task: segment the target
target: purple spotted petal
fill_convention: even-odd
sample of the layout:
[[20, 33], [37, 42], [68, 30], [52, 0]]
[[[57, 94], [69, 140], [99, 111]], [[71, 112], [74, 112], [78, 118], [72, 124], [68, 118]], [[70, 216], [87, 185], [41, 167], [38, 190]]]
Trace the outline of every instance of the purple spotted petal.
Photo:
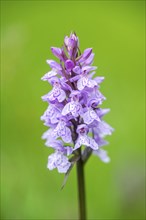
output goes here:
[[56, 152], [52, 154], [48, 157], [48, 161], [47, 168], [51, 170], [55, 168], [57, 168], [58, 172], [61, 173], [66, 173], [70, 166], [71, 165], [69, 161], [68, 162], [68, 158], [61, 153], [57, 152]]
[[57, 87], [54, 87], [52, 91], [42, 97], [43, 102], [44, 101], [48, 101], [52, 102], [56, 100], [58, 100], [58, 102], [60, 102], [64, 101], [66, 97], [66, 93], [64, 92], [65, 91]]
[[77, 82], [77, 87], [79, 91], [80, 89], [80, 91], [84, 89], [86, 86], [90, 88], [94, 88], [97, 84], [96, 81], [90, 79], [85, 76], [86, 77], [81, 77]]
[[100, 121], [100, 119], [95, 111], [91, 108], [89, 108], [88, 111], [83, 114], [82, 115], [84, 122], [85, 123], [89, 125], [90, 124], [95, 120], [98, 121]]
[[71, 143], [72, 142], [72, 138], [70, 129], [67, 127], [65, 129], [65, 134], [64, 132], [61, 136], [63, 141], [67, 143]]
[[84, 89], [87, 84], [87, 80], [89, 80], [85, 77], [81, 77], [77, 82], [77, 87], [79, 91], [80, 89], [80, 91]]
[[60, 94], [57, 98], [59, 102], [60, 102], [64, 101], [66, 97], [66, 92], [65, 94], [64, 90], [60, 89]]
[[70, 113], [70, 103], [67, 103], [64, 107], [62, 111], [62, 115], [68, 115], [66, 114]]
[[56, 62], [57, 61], [51, 60], [47, 60], [47, 62], [50, 66], [50, 67], [61, 71], [62, 69], [61, 65]]
[[89, 79], [88, 78], [87, 85], [86, 86], [90, 88], [95, 88], [93, 87], [97, 86], [97, 84], [95, 80]]
[[71, 113], [74, 117], [78, 117], [82, 112], [82, 105], [80, 103], [73, 101], [71, 102], [66, 104], [62, 111], [62, 115], [68, 115], [66, 114]]
[[96, 144], [95, 140], [90, 137], [89, 137], [86, 135], [79, 135], [79, 136], [75, 145], [74, 150], [75, 150], [82, 146], [83, 145], [84, 145], [91, 148], [91, 149], [96, 150], [99, 148], [97, 142]]
[[52, 77], [57, 75], [57, 74], [56, 70], [53, 70], [53, 69], [47, 73], [41, 78], [43, 81], [47, 81], [48, 80]]
[[43, 120], [47, 122], [48, 120], [49, 119], [52, 124], [54, 124], [58, 122], [59, 120], [58, 119], [61, 114], [59, 110], [57, 108], [50, 104], [46, 111], [44, 113], [42, 117], [41, 115], [41, 120]]
[[82, 68], [82, 72], [86, 72], [89, 73], [89, 72], [97, 69], [97, 67], [93, 66], [85, 66]]
[[64, 142], [68, 143], [72, 142], [71, 132], [69, 128], [67, 127], [65, 122], [64, 121], [60, 121], [55, 129], [53, 130], [52, 135], [55, 139], [56, 138], [61, 137]]

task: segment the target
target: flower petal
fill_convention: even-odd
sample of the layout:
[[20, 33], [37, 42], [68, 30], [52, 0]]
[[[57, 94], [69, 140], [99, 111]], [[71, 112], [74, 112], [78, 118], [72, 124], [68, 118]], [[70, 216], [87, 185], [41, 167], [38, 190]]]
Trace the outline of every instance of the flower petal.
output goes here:
[[43, 81], [47, 81], [52, 77], [57, 75], [57, 72], [53, 69], [47, 73], [41, 78]]
[[59, 173], [66, 173], [69, 168], [71, 164], [68, 160], [68, 158], [61, 153], [60, 153], [56, 151], [56, 152], [52, 154], [48, 157], [48, 161], [47, 168], [51, 170], [55, 168], [57, 168]]
[[61, 60], [62, 60], [62, 50], [59, 48], [55, 47], [51, 47], [51, 50], [54, 55]]
[[80, 91], [84, 89], [87, 83], [87, 79], [85, 77], [81, 77], [77, 82], [77, 87], [79, 91], [80, 89]]
[[82, 62], [88, 58], [91, 54], [92, 52], [92, 48], [88, 48], [84, 50], [83, 54], [82, 54], [80, 59], [78, 60], [81, 62]]
[[85, 59], [84, 65], [91, 65], [93, 61], [94, 57], [95, 54], [93, 52], [87, 59], [86, 61]]
[[73, 61], [71, 60], [66, 60], [65, 62], [65, 66], [68, 71], [71, 71], [73, 69], [74, 65]]
[[63, 141], [67, 143], [73, 142], [72, 141], [71, 132], [69, 128], [67, 127], [65, 127], [65, 135], [64, 132], [61, 136]]
[[62, 70], [62, 69], [61, 65], [56, 62], [57, 61], [51, 60], [47, 60], [47, 62], [50, 66], [50, 67], [58, 70]]
[[99, 121], [100, 121], [100, 119], [96, 113], [92, 108], [89, 108], [88, 111], [83, 114], [82, 115], [84, 122], [84, 123], [89, 124], [91, 124], [94, 120]]
[[57, 98], [59, 102], [60, 102], [64, 101], [66, 97], [66, 92], [65, 94], [64, 90], [60, 89], [60, 94]]
[[70, 113], [70, 103], [67, 103], [64, 107], [62, 111], [62, 115], [68, 115], [66, 114]]
[[99, 157], [104, 163], [109, 163], [110, 162], [110, 158], [107, 154], [107, 151], [106, 151], [102, 149], [98, 149], [97, 151], [93, 151], [93, 153]]

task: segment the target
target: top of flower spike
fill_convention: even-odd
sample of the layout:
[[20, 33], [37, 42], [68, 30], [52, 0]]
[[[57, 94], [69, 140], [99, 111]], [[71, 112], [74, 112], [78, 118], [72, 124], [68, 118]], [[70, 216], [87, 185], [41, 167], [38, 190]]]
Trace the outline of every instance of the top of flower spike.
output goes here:
[[76, 56], [79, 44], [79, 42], [78, 38], [75, 33], [71, 33], [69, 37], [67, 35], [64, 40], [64, 44], [67, 49], [68, 53], [69, 53], [70, 57], [75, 57]]
[[[46, 146], [52, 147], [56, 152], [50, 156], [48, 162], [48, 168], [51, 169], [57, 168], [59, 173], [65, 172], [69, 169], [71, 164], [67, 157], [68, 148], [71, 155], [75, 154], [81, 146], [85, 147], [84, 151], [89, 149], [99, 156], [102, 161], [106, 162], [110, 161], [105, 151], [101, 150], [100, 148], [108, 143], [103, 138], [107, 135], [111, 135], [113, 129], [108, 124], [103, 121], [103, 116], [110, 110], [98, 108], [105, 99], [99, 90], [99, 86], [102, 81], [105, 78], [100, 76], [93, 78], [95, 73], [96, 67], [92, 66], [94, 55], [91, 48], [86, 48], [82, 54], [79, 49], [79, 40], [75, 33], [71, 33], [70, 36], [66, 36], [64, 40], [64, 46], [61, 48], [55, 47], [51, 47], [52, 53], [61, 61], [57, 62], [53, 60], [47, 60], [47, 62], [52, 69], [42, 77], [42, 80], [47, 81], [53, 86], [52, 90], [47, 94], [42, 97], [43, 100], [48, 102], [49, 106], [44, 114], [41, 118], [46, 126], [51, 127], [48, 131], [44, 133], [43, 138], [46, 139]], [[66, 143], [68, 143], [68, 147], [66, 147]], [[94, 138], [91, 137], [91, 133]]]

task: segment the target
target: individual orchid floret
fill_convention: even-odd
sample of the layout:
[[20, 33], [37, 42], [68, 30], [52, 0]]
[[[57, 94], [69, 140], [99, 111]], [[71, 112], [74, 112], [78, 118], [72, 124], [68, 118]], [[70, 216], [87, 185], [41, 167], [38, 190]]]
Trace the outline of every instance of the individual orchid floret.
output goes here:
[[51, 103], [52, 101], [52, 103], [57, 100], [59, 102], [63, 102], [66, 98], [66, 94], [64, 90], [62, 88], [61, 90], [61, 86], [60, 83], [56, 82], [54, 82], [54, 86], [51, 92], [50, 92], [42, 97], [43, 101], [47, 101]]
[[51, 147], [60, 152], [63, 153], [63, 154], [68, 156], [72, 154], [73, 150], [73, 148], [69, 146], [65, 146], [63, 145], [63, 141], [59, 140], [56, 140], [49, 138], [45, 144], [46, 146]]
[[82, 71], [82, 75], [81, 73], [80, 78], [77, 82], [77, 86], [78, 90], [82, 90], [86, 87], [91, 88], [95, 88], [93, 87], [97, 86], [97, 82], [89, 77], [88, 74], [90, 71], [95, 70], [96, 67], [89, 67], [87, 66], [83, 68]]
[[54, 105], [50, 104], [46, 111], [44, 113], [42, 117], [41, 115], [41, 120], [45, 121], [46, 123], [48, 120], [49, 119], [52, 124], [58, 123], [59, 122], [59, 118], [61, 115], [61, 114], [60, 110], [56, 107]]
[[78, 138], [75, 145], [74, 150], [76, 150], [82, 146], [83, 145], [87, 147], [89, 147], [94, 150], [97, 150], [99, 148], [97, 143], [96, 143], [94, 139], [88, 136], [87, 135], [88, 129], [87, 125], [83, 124], [82, 124], [80, 125], [79, 125], [77, 129], [78, 137]]
[[92, 109], [92, 107], [91, 107], [89, 108], [88, 108], [86, 112], [82, 114], [83, 119], [85, 124], [89, 125], [90, 124], [95, 120], [98, 122], [100, 121], [100, 119], [96, 112]]
[[72, 91], [71, 96], [70, 94], [71, 98], [71, 101], [65, 105], [62, 111], [62, 115], [66, 115], [70, 113], [75, 117], [77, 117], [81, 115], [83, 111], [82, 109], [82, 105], [80, 104], [79, 99], [80, 93], [77, 91]]
[[58, 137], [61, 137], [64, 142], [68, 143], [72, 142], [71, 131], [69, 127], [67, 127], [67, 125], [65, 121], [64, 120], [60, 120], [56, 127], [52, 132], [52, 138], [53, 136], [56, 140]]
[[56, 151], [56, 152], [52, 154], [48, 157], [48, 161], [47, 168], [51, 170], [55, 169], [56, 167], [58, 171], [60, 173], [66, 173], [69, 168], [71, 165], [71, 164], [68, 160], [68, 158], [58, 151]]

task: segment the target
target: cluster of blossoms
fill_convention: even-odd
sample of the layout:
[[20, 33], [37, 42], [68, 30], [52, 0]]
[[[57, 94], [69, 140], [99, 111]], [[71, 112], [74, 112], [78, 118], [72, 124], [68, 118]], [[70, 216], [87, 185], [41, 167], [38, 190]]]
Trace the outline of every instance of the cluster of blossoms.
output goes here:
[[58, 173], [66, 173], [72, 165], [71, 158], [80, 153], [80, 157], [88, 156], [88, 154], [93, 152], [95, 154], [104, 162], [109, 162], [109, 158], [106, 151], [100, 148], [108, 143], [103, 138], [107, 135], [111, 135], [113, 129], [102, 119], [104, 115], [108, 113], [110, 109], [103, 109], [99, 107], [105, 99], [99, 90], [99, 85], [105, 78], [100, 76], [93, 78], [95, 73], [96, 67], [92, 65], [94, 57], [94, 53], [92, 53], [92, 48], [87, 48], [81, 55], [79, 48], [79, 40], [75, 33], [71, 33], [70, 37], [66, 36], [62, 48], [52, 47], [51, 48], [52, 53], [59, 59], [59, 63], [53, 60], [47, 60], [47, 62], [52, 69], [42, 77], [42, 80], [50, 83], [53, 87], [50, 92], [42, 97], [42, 100], [47, 102], [49, 105], [47, 109], [41, 117], [45, 125], [50, 128], [43, 134], [42, 138], [47, 140], [46, 141], [45, 145], [54, 149], [56, 151], [48, 157], [48, 163], [47, 167], [51, 170], [57, 167]]

